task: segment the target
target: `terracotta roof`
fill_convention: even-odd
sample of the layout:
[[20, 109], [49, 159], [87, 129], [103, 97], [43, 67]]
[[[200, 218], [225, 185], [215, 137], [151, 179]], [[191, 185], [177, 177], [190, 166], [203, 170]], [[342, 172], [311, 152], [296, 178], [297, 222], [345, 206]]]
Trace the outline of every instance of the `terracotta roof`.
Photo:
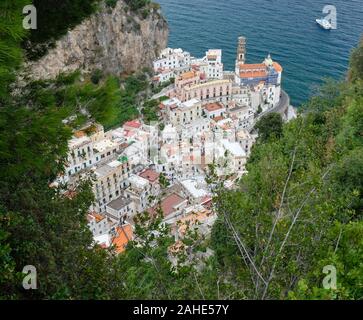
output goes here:
[[251, 71], [247, 72], [241, 72], [240, 74], [240, 78], [260, 78], [267, 77], [267, 72], [265, 71]]
[[74, 134], [74, 135], [76, 138], [80, 138], [86, 136], [86, 133], [83, 131], [76, 131]]
[[97, 223], [98, 223], [104, 220], [105, 219], [106, 219], [105, 217], [95, 212], [92, 212], [88, 214], [88, 221], [92, 220], [90, 219], [95, 219]]
[[[161, 202], [161, 208], [165, 217], [169, 216], [171, 214], [175, 211], [175, 207], [179, 206], [182, 203], [186, 200], [180, 196], [174, 193], [164, 198]], [[150, 215], [151, 214], [153, 214], [156, 212], [157, 208], [157, 206], [155, 206], [155, 207], [149, 210]]]
[[273, 66], [276, 71], [278, 72], [282, 72], [283, 70], [282, 66], [278, 63], [277, 62], [273, 62]]
[[219, 117], [215, 117], [213, 120], [216, 122], [218, 122], [225, 119], [224, 118], [223, 116], [217, 116]]
[[187, 233], [188, 228], [192, 226], [202, 222], [207, 219], [213, 214], [210, 210], [205, 209], [203, 210], [198, 212], [194, 212], [187, 216], [179, 220], [178, 223], [179, 227], [178, 230], [181, 235], [185, 235], [186, 231]]
[[213, 199], [209, 196], [205, 196], [202, 200], [201, 204], [203, 205], [211, 202], [212, 200]]
[[141, 123], [139, 121], [135, 120], [133, 121], [129, 121], [124, 124], [124, 128], [125, 126], [137, 129], [141, 127]]
[[184, 73], [180, 75], [181, 80], [187, 80], [192, 78], [196, 76], [194, 75], [196, 75], [194, 71], [191, 71]]
[[222, 109], [224, 109], [224, 106], [219, 103], [211, 103], [204, 106], [204, 108], [208, 111], [210, 112]]
[[115, 245], [117, 254], [118, 253], [120, 253], [124, 252], [127, 245], [129, 241], [131, 241], [133, 237], [133, 231], [131, 225], [125, 225], [125, 226], [117, 228], [117, 236], [112, 239], [112, 244]]
[[149, 169], [146, 170], [140, 174], [138, 175], [141, 177], [148, 180], [152, 183], [158, 180], [159, 176], [159, 175], [156, 171]]
[[255, 70], [257, 69], [266, 70], [266, 65], [262, 63], [260, 64], [240, 64], [239, 67], [240, 70]]
[[125, 130], [125, 136], [127, 137], [131, 137], [135, 135], [137, 133], [135, 131]]

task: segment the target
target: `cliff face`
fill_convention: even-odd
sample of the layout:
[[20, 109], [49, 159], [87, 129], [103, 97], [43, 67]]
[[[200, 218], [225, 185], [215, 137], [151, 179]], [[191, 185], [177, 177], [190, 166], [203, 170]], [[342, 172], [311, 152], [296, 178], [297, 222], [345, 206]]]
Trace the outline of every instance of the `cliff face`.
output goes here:
[[150, 13], [145, 19], [129, 11], [125, 12], [126, 5], [123, 0], [119, 0], [114, 8], [101, 4], [101, 10], [70, 31], [56, 43], [55, 48], [50, 50], [48, 54], [37, 61], [28, 64], [30, 73], [36, 79], [45, 79], [54, 78], [61, 72], [70, 72], [79, 69], [87, 72], [98, 68], [108, 73], [119, 75], [125, 73], [130, 73], [152, 65], [153, 59], [167, 46], [169, 27], [158, 9], [151, 9]]

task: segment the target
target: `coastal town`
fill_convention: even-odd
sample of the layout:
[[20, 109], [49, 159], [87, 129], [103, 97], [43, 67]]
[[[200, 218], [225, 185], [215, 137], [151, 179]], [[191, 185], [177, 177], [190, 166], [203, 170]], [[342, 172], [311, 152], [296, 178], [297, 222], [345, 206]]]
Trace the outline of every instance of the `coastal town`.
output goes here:
[[213, 191], [206, 181], [209, 166], [213, 164], [216, 174], [224, 183], [225, 188], [233, 188], [246, 171], [246, 163], [257, 137], [254, 126], [261, 116], [270, 112], [279, 112], [285, 121], [294, 116], [288, 97], [281, 87], [283, 67], [268, 55], [262, 63], [246, 64], [246, 37], [238, 38], [235, 71], [225, 71], [222, 59], [222, 49], [209, 49], [202, 58], [196, 58], [182, 49], [165, 48], [153, 64], [153, 84], [160, 86], [167, 83], [163, 90], [152, 98], [160, 99], [159, 112], [161, 122], [145, 124], [141, 117], [106, 132], [101, 124], [91, 122], [74, 132], [69, 144], [68, 164], [66, 170], [56, 183], [66, 183], [68, 187], [67, 196], [72, 197], [72, 189], [83, 176], [92, 176], [95, 201], [86, 217], [95, 242], [105, 249], [114, 246], [117, 253], [122, 253], [134, 235], [135, 217], [140, 213], [146, 212], [151, 215], [161, 210], [164, 223], [169, 225], [177, 242], [185, 233], [185, 226], [193, 225], [204, 234], [209, 233], [217, 217], [212, 204]]

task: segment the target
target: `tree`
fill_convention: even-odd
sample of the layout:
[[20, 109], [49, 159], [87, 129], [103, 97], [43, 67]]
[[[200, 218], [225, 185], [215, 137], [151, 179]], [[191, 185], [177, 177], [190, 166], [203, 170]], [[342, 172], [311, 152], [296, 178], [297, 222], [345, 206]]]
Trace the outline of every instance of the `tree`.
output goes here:
[[282, 134], [283, 123], [281, 115], [277, 113], [269, 113], [269, 114], [262, 116], [262, 118], [257, 122], [255, 127], [258, 131], [259, 135], [261, 141], [266, 141], [270, 139], [271, 138], [280, 138]]
[[[361, 186], [363, 141], [362, 136], [361, 104], [362, 78], [334, 86], [331, 82], [328, 88], [323, 88], [318, 101], [314, 96], [306, 107], [305, 113], [300, 117], [283, 126], [283, 130], [277, 129], [278, 134], [274, 134], [274, 126], [265, 119], [259, 127], [262, 138], [254, 147], [247, 165], [248, 174], [244, 176], [235, 191], [227, 191], [222, 187], [216, 190], [215, 205], [219, 214], [219, 221], [214, 227], [212, 237], [218, 264], [228, 272], [235, 283], [242, 288], [246, 297], [260, 299], [312, 299], [359, 299], [362, 295], [360, 286], [361, 278], [361, 258], [363, 246], [361, 232], [362, 193]], [[328, 290], [322, 286], [322, 281], [327, 275], [323, 272], [326, 266], [332, 266], [338, 271], [338, 291]], [[317, 101], [324, 102], [323, 108], [318, 106]]]
[[351, 56], [350, 65], [349, 78], [351, 82], [352, 82], [363, 79], [363, 36], [360, 41], [360, 46], [359, 44], [358, 48], [354, 49]]
[[47, 51], [55, 45], [55, 41], [67, 33], [67, 31], [76, 26], [96, 11], [100, 0], [32, 0], [33, 4], [37, 9], [38, 28], [30, 31], [30, 36], [23, 42], [23, 46], [26, 50], [27, 57], [32, 60], [36, 60], [43, 56]]
[[0, 107], [3, 102], [2, 100], [6, 97], [9, 89], [9, 84], [13, 82], [15, 78], [15, 71], [20, 66], [22, 59], [22, 51], [19, 46], [21, 41], [26, 35], [26, 31], [23, 27], [22, 23], [23, 17], [22, 12], [24, 6], [31, 2], [27, 0], [16, 0], [12, 1], [1, 1], [0, 6]]
[[166, 177], [162, 172], [159, 177], [159, 181], [160, 185], [163, 189], [165, 189], [169, 187], [170, 183]]
[[282, 134], [282, 126], [283, 124], [281, 116], [279, 113], [269, 113], [269, 114], [262, 116], [262, 118], [257, 122], [255, 127], [258, 131], [259, 136], [261, 141], [266, 141], [272, 138], [280, 138]]
[[[54, 189], [49, 186], [63, 170], [67, 158], [68, 146], [73, 124], [65, 125], [62, 121], [73, 114], [81, 115], [81, 109], [94, 116], [105, 120], [108, 108], [114, 101], [114, 87], [112, 80], [99, 87], [80, 83], [76, 74], [66, 76], [62, 75], [55, 81], [46, 81], [32, 82], [20, 87], [15, 82], [16, 72], [21, 62], [22, 53], [20, 42], [24, 34], [21, 21], [21, 15], [24, 1], [2, 1], [0, 6], [2, 18], [0, 22], [0, 149], [0, 272], [0, 299], [109, 299], [118, 297], [121, 284], [118, 273], [114, 269], [115, 258], [112, 252], [107, 252], [94, 245], [92, 236], [87, 225], [86, 215], [93, 199], [89, 178], [80, 182], [73, 191], [73, 197], [68, 197], [64, 186]], [[38, 278], [38, 290], [25, 290], [22, 286], [23, 268], [29, 265], [36, 267]]]

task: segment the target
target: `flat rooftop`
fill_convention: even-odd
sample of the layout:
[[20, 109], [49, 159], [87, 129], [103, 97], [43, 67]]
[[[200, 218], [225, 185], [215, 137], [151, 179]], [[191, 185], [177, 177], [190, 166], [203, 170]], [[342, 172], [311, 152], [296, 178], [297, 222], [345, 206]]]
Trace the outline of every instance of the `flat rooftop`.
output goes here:
[[204, 110], [205, 109], [210, 112], [216, 111], [219, 110], [225, 109], [225, 107], [221, 104], [217, 102], [215, 103], [210, 103], [204, 106]]
[[156, 182], [159, 178], [159, 173], [158, 173], [155, 171], [150, 169], [146, 169], [148, 170], [143, 171], [139, 176], [145, 179], [150, 181], [152, 183]]
[[76, 137], [72, 138], [68, 143], [69, 149], [72, 149], [79, 148], [90, 143], [91, 141], [91, 140], [88, 136], [84, 135], [85, 136]]
[[128, 205], [132, 203], [132, 200], [121, 196], [115, 200], [114, 200], [106, 206], [112, 209], [117, 211], [120, 210]]
[[136, 187], [137, 188], [142, 188], [146, 187], [149, 183], [149, 181], [148, 180], [136, 175], [131, 175], [130, 179], [129, 177], [129, 183], [130, 181], [131, 185]]
[[205, 182], [203, 185], [202, 181], [201, 181], [189, 179], [187, 180], [181, 181], [181, 183], [186, 190], [195, 198], [201, 198], [207, 196], [208, 194], [207, 190], [203, 188], [205, 186]]
[[99, 177], [103, 177], [108, 175], [115, 171], [114, 170], [120, 166], [122, 166], [122, 164], [120, 161], [116, 160], [115, 160], [113, 161], [112, 161], [99, 167], [95, 170], [95, 174]]
[[109, 139], [105, 139], [99, 142], [94, 144], [93, 147], [96, 150], [101, 153], [107, 150], [117, 147], [118, 145], [117, 143]]
[[192, 99], [187, 101], [181, 104], [180, 106], [183, 108], [183, 107], [188, 108], [192, 107], [197, 104], [200, 103], [200, 100], [195, 98]]

